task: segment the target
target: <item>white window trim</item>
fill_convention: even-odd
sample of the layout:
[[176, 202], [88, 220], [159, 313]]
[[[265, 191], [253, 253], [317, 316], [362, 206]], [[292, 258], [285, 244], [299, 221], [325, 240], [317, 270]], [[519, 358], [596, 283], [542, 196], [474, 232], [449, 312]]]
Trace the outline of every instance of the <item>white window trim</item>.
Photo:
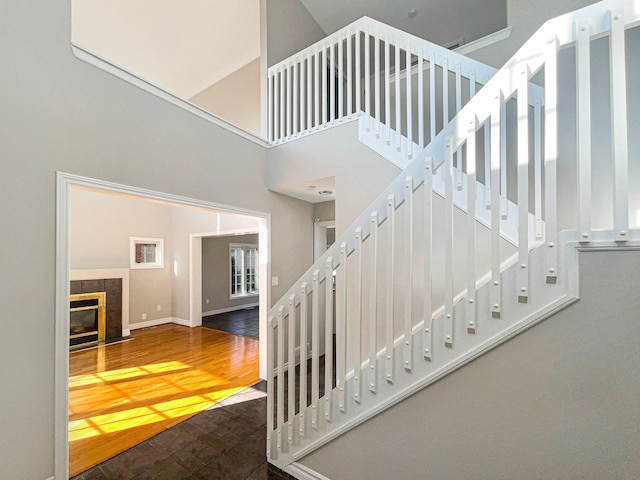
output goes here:
[[[136, 237], [130, 237], [130, 269], [153, 269], [164, 268], [164, 239], [160, 238]], [[136, 263], [136, 245], [141, 243], [148, 244], [156, 244], [157, 254], [156, 262], [152, 263]]]
[[[235, 300], [244, 298], [259, 297], [260, 285], [258, 281], [259, 277], [259, 273], [258, 269], [259, 263], [257, 260], [256, 264], [256, 282], [258, 282], [258, 291], [253, 293], [232, 294], [232, 283], [231, 279], [232, 275], [232, 270], [231, 255], [233, 248], [255, 248], [258, 253], [256, 260], [260, 259], [259, 258], [259, 252], [257, 244], [236, 243], [230, 243], [229, 246], [229, 262], [228, 260], [229, 270], [228, 276], [229, 282], [229, 300]], [[246, 278], [243, 271], [242, 277], [243, 285], [246, 283]]]

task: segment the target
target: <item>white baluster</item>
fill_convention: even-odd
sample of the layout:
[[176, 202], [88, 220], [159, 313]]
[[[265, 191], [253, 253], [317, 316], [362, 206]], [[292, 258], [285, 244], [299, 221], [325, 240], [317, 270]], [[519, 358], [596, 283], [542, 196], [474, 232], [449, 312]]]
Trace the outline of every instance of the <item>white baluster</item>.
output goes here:
[[374, 93], [375, 111], [375, 130], [376, 138], [380, 138], [380, 128], [381, 118], [380, 105], [381, 101], [380, 84], [381, 79], [380, 58], [381, 53], [380, 50], [380, 39], [378, 36], [374, 36], [374, 61], [375, 89]]
[[298, 73], [299, 73], [299, 62], [297, 58], [292, 67], [293, 71], [293, 108], [292, 131], [292, 135], [295, 137], [299, 131], [298, 116], [299, 118], [299, 101], [300, 89]]
[[[315, 101], [314, 113], [315, 119], [314, 126], [316, 129], [319, 127], [320, 123], [321, 99], [320, 94], [320, 87], [322, 74], [319, 70], [320, 64], [320, 50], [316, 50], [314, 58], [314, 103]], [[324, 86], [323, 89], [324, 92]]]
[[333, 380], [333, 353], [334, 349], [333, 344], [333, 322], [334, 318], [333, 311], [334, 306], [333, 301], [333, 257], [328, 257], [326, 261], [325, 276], [325, 369], [324, 392], [324, 419], [328, 422], [332, 422], [332, 402]]
[[361, 37], [361, 32], [359, 28], [356, 28], [355, 41], [355, 112], [357, 113], [362, 110], [361, 99]]
[[336, 304], [336, 369], [338, 404], [338, 410], [344, 413], [346, 408], [346, 337], [347, 280], [347, 243], [343, 241], [340, 245], [340, 264], [337, 270], [336, 283], [336, 291], [337, 295]]
[[317, 431], [319, 427], [318, 417], [319, 403], [319, 328], [319, 296], [320, 291], [319, 280], [319, 270], [314, 270], [313, 275], [312, 306], [312, 399], [312, 427]]
[[371, 70], [370, 61], [370, 37], [369, 30], [365, 28], [364, 35], [364, 44], [365, 56], [364, 54], [365, 66], [364, 82], [365, 90], [365, 106], [364, 110], [367, 116], [367, 131], [370, 131], [371, 127]]
[[542, 127], [541, 101], [537, 99], [535, 103], [534, 108], [534, 178], [535, 200], [535, 236], [537, 240], [542, 240], [543, 233], [542, 214]]
[[284, 430], [284, 396], [285, 392], [284, 357], [285, 346], [284, 337], [284, 322], [285, 310], [283, 306], [279, 307], [277, 321], [278, 322], [277, 329], [278, 344], [277, 359], [277, 399], [276, 403], [277, 417], [277, 445], [278, 457], [284, 448], [283, 442]]
[[[462, 154], [462, 145], [457, 149], [456, 156], [456, 168], [454, 171], [454, 177], [456, 185], [457, 190], [460, 191], [462, 190], [462, 171], [463, 167]], [[461, 65], [457, 64], [455, 67], [456, 95], [456, 115], [460, 110], [462, 106], [462, 95], [461, 72]]]
[[267, 433], [267, 456], [270, 458], [275, 458], [277, 453], [272, 450], [272, 439], [274, 432], [274, 386], [276, 381], [274, 356], [277, 352], [274, 350], [275, 342], [275, 334], [274, 330], [277, 324], [276, 320], [273, 316], [269, 316], [267, 324]]
[[305, 120], [306, 122], [306, 98], [308, 95], [308, 91], [306, 83], [306, 70], [305, 58], [302, 58], [299, 68], [300, 76], [300, 105], [299, 128], [298, 132], [302, 134], [306, 129]]
[[336, 83], [342, 80], [337, 78], [336, 70], [336, 45], [334, 40], [332, 38], [330, 46], [330, 71], [329, 75], [330, 87], [330, 112], [329, 121], [331, 122], [335, 121], [336, 117]]
[[449, 79], [448, 81], [449, 74], [448, 61], [445, 57], [442, 62], [442, 76], [443, 74], [442, 83], [443, 81], [442, 90], [442, 106], [443, 128], [447, 126], [449, 122]]
[[506, 121], [507, 117], [506, 108], [506, 103], [501, 106], [501, 118], [503, 119], [500, 125], [500, 150], [501, 154], [500, 161], [500, 170], [501, 174], [500, 179], [500, 205], [501, 217], [506, 220], [508, 215], [507, 202], [507, 158], [506, 135]]
[[353, 95], [352, 91], [353, 85], [353, 69], [352, 38], [353, 34], [350, 30], [347, 35], [346, 43], [347, 53], [347, 65], [346, 63], [347, 71], [347, 114], [350, 119], [353, 112]]
[[578, 229], [580, 242], [589, 242], [591, 238], [591, 127], [591, 85], [590, 78], [591, 74], [590, 61], [590, 33], [588, 20], [583, 20], [576, 25], [577, 36], [576, 49], [577, 68], [576, 66], [577, 113], [576, 117], [578, 122], [577, 137], [577, 180], [578, 202]]
[[477, 326], [476, 313], [476, 269], [475, 265], [476, 247], [476, 192], [477, 188], [476, 181], [476, 121], [475, 116], [468, 126], [466, 156], [467, 219], [467, 303], [466, 307], [467, 315], [467, 331], [470, 333], [476, 333]]
[[286, 137], [290, 137], [292, 134], [292, 75], [293, 65], [289, 65], [287, 68], [286, 96]]
[[386, 144], [389, 145], [390, 143], [390, 131], [391, 127], [390, 118], [391, 105], [390, 98], [390, 48], [389, 39], [385, 37], [385, 130], [386, 134], [385, 135]]
[[274, 101], [274, 76], [271, 72], [268, 77], [268, 114], [268, 121], [267, 125], [268, 131], [267, 135], [268, 141], [272, 143], [275, 139], [274, 134], [274, 107], [273, 109]]
[[369, 301], [370, 305], [369, 312], [370, 321], [369, 330], [369, 388], [370, 392], [375, 393], [377, 384], [377, 314], [377, 291], [378, 235], [378, 217], [377, 212], [373, 211], [371, 215], [370, 222], [370, 235], [369, 240], [371, 244], [370, 275], [370, 286]]
[[500, 208], [500, 202], [501, 150], [502, 143], [501, 141], [502, 105], [502, 95], [500, 91], [495, 97], [490, 120], [491, 182], [492, 187], [491, 192], [491, 284], [490, 293], [492, 316], [494, 318], [500, 318], [502, 309], [501, 295], [500, 242], [500, 225], [501, 221]]
[[413, 123], [412, 114], [412, 68], [411, 63], [412, 57], [410, 44], [408, 44], [406, 50], [406, 100], [407, 122], [406, 132], [407, 132], [408, 145], [407, 158], [410, 159], [413, 157], [413, 136], [412, 127]]
[[307, 117], [306, 124], [306, 129], [309, 130], [312, 128], [313, 96], [312, 92], [313, 84], [312, 61], [312, 56], [310, 55], [307, 60], [307, 72], [306, 76], [307, 88], [307, 96], [306, 98], [307, 102], [306, 113]]
[[286, 98], [285, 93], [285, 72], [284, 70], [280, 72], [280, 112], [279, 110], [280, 118], [280, 139], [283, 140], [286, 136], [286, 117], [287, 117], [285, 108], [286, 108], [285, 102]]
[[529, 294], [529, 262], [528, 258], [529, 252], [529, 225], [528, 218], [529, 182], [528, 173], [530, 161], [529, 156], [529, 103], [528, 86], [529, 76], [528, 67], [523, 66], [519, 73], [517, 93], [517, 113], [518, 119], [517, 124], [518, 164], [517, 174], [518, 194], [518, 266], [517, 285], [519, 290], [517, 299], [522, 303], [527, 303]]
[[327, 76], [330, 76], [330, 72], [327, 71], [327, 51], [329, 47], [326, 43], [322, 53], [322, 69], [320, 73], [322, 82], [322, 123], [325, 128], [328, 121], [328, 101], [327, 80]]
[[424, 255], [424, 307], [423, 316], [424, 318], [423, 355], [426, 360], [431, 360], [433, 348], [432, 331], [432, 259], [432, 197], [433, 193], [432, 188], [432, 171], [433, 161], [432, 157], [425, 158], [424, 181], [424, 246], [425, 250]]
[[288, 353], [287, 357], [288, 369], [287, 375], [288, 383], [288, 416], [287, 420], [288, 432], [287, 436], [289, 446], [293, 445], [296, 396], [296, 363], [295, 358], [296, 336], [296, 295], [294, 294], [289, 297], [288, 320]]
[[308, 298], [307, 282], [303, 282], [300, 288], [300, 367], [299, 371], [300, 385], [299, 428], [299, 434], [302, 439], [305, 435], [305, 415], [308, 403], [307, 392], [307, 357], [308, 353], [307, 344]]
[[354, 246], [355, 264], [354, 290], [355, 294], [354, 303], [354, 335], [352, 347], [354, 362], [354, 380], [353, 393], [355, 402], [361, 403], [361, 396], [362, 392], [361, 385], [361, 375], [362, 377], [361, 364], [362, 360], [361, 355], [361, 347], [362, 339], [361, 332], [363, 318], [362, 313], [362, 228], [358, 227], [355, 232], [355, 242]]
[[273, 121], [274, 125], [273, 129], [274, 133], [274, 142], [278, 142], [281, 138], [280, 121], [281, 114], [280, 101], [280, 79], [279, 72], [275, 70], [274, 77], [274, 88], [273, 86], [274, 94], [273, 108], [274, 110], [274, 119]]
[[413, 248], [413, 178], [409, 175], [405, 180], [405, 206], [406, 214], [404, 238], [405, 240], [405, 263], [407, 267], [407, 279], [408, 285], [405, 292], [404, 325], [404, 368], [408, 371], [412, 371], [412, 358], [413, 344], [412, 329], [413, 325], [412, 318], [412, 303], [413, 281], [413, 257], [414, 253]]
[[385, 364], [385, 378], [389, 383], [393, 383], [394, 332], [394, 289], [395, 267], [395, 195], [392, 194], [387, 197], [387, 216], [386, 220], [387, 224], [387, 274], [385, 287], [386, 291], [386, 341]]
[[338, 73], [336, 81], [338, 92], [338, 104], [337, 119], [342, 120], [344, 115], [344, 74], [343, 72], [344, 68], [343, 64], [344, 58], [344, 48], [342, 36], [341, 34], [338, 40]]
[[430, 74], [429, 72], [430, 80], [430, 137], [429, 142], [433, 141], [436, 135], [436, 102], [435, 79], [435, 55], [431, 54], [429, 58], [429, 62]]
[[545, 139], [544, 143], [545, 155], [544, 163], [545, 173], [545, 237], [546, 247], [545, 264], [547, 279], [547, 283], [556, 283], [557, 279], [558, 258], [557, 253], [557, 186], [556, 173], [558, 132], [557, 113], [558, 104], [557, 87], [557, 40], [555, 37], [547, 41], [544, 54], [545, 58], [544, 86], [545, 104]]
[[401, 94], [401, 53], [399, 41], [396, 41], [395, 48], [395, 99], [395, 125], [396, 151], [401, 152], [401, 135], [402, 131], [401, 126], [401, 107], [402, 103]]
[[418, 125], [418, 144], [420, 149], [424, 148], [424, 70], [424, 63], [423, 52], [420, 48], [418, 52]]
[[612, 131], [612, 148], [614, 168], [614, 228], [616, 232], [616, 241], [620, 242], [628, 240], [629, 223], [628, 182], [629, 169], [628, 164], [627, 115], [627, 96], [625, 54], [625, 31], [622, 12], [611, 11], [610, 63], [611, 113]]
[[445, 277], [444, 284], [445, 306], [444, 333], [444, 342], [446, 346], [452, 347], [454, 339], [453, 284], [453, 251], [454, 229], [453, 214], [454, 216], [454, 202], [453, 197], [454, 193], [453, 176], [453, 158], [455, 147], [455, 139], [450, 137], [446, 140], [445, 153], [444, 177], [445, 185], [445, 216], [444, 233], [445, 251]]

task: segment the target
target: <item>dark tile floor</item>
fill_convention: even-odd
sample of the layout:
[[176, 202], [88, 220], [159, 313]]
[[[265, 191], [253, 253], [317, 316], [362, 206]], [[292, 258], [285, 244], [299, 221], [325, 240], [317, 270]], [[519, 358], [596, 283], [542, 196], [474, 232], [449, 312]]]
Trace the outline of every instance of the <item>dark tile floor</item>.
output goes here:
[[238, 310], [236, 311], [203, 317], [203, 326], [209, 328], [222, 331], [233, 334], [245, 336], [258, 339], [259, 335], [258, 307], [254, 307], [249, 309]]
[[278, 480], [286, 480], [293, 478], [266, 463], [266, 382], [261, 382], [253, 387], [247, 389], [200, 413], [72, 479], [77, 480]]

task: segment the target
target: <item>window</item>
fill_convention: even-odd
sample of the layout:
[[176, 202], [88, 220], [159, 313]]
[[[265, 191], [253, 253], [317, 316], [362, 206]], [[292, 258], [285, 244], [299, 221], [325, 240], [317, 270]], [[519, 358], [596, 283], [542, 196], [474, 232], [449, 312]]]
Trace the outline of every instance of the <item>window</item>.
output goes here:
[[258, 294], [258, 253], [257, 246], [253, 245], [237, 245], [232, 244], [230, 247], [230, 297], [233, 298], [243, 296]]
[[130, 237], [130, 268], [134, 269], [155, 268], [163, 268], [163, 247], [164, 243], [163, 239], [135, 237]]

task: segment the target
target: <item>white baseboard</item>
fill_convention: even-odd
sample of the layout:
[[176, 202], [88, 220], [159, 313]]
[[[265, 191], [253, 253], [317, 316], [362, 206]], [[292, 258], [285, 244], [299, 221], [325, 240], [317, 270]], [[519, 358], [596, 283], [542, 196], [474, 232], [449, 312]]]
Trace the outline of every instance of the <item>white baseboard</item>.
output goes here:
[[183, 319], [175, 317], [166, 317], [157, 319], [134, 323], [130, 324], [128, 329], [123, 329], [123, 336], [130, 336], [131, 329], [132, 330], [151, 327], [165, 324], [172, 323], [184, 326], [191, 327], [190, 321]]
[[129, 337], [131, 333], [131, 329], [123, 329], [122, 332], [122, 337]]
[[213, 315], [235, 311], [257, 307], [259, 306], [259, 303], [255, 303], [245, 304], [237, 306], [202, 312], [202, 316], [208, 316]]
[[175, 324], [191, 327], [191, 324], [189, 320], [187, 320], [175, 317], [171, 317], [171, 322]]
[[129, 326], [130, 330], [132, 330], [151, 327], [169, 323], [172, 323], [172, 317], [165, 317], [158, 319], [150, 320], [134, 323], [130, 323]]
[[299, 463], [295, 462], [283, 468], [282, 470], [300, 480], [330, 480], [329, 478]]
[[55, 480], [55, 477], [51, 476], [52, 477], [48, 477], [47, 479], [44, 480]]

